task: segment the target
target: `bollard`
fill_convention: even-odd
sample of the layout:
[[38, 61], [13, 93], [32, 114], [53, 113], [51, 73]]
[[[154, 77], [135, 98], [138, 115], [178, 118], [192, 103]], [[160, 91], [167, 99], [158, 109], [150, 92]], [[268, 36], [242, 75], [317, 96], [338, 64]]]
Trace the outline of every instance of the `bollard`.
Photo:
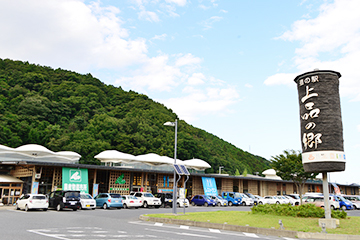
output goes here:
[[286, 230], [285, 229], [283, 225], [282, 220], [279, 220], [280, 229], [282, 230]]
[[324, 223], [321, 224], [322, 232], [320, 233], [327, 233], [326, 228], [326, 224]]

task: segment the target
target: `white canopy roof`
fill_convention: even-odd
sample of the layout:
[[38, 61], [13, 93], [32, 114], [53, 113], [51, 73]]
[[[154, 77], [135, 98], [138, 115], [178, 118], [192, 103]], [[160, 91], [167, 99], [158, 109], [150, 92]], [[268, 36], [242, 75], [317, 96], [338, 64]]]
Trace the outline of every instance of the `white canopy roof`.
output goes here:
[[102, 162], [111, 162], [115, 163], [126, 162], [131, 162], [136, 160], [134, 155], [129, 154], [120, 152], [116, 150], [105, 150], [94, 157], [98, 159]]
[[29, 162], [34, 161], [41, 161], [61, 163], [76, 163], [80, 158], [82, 156], [75, 152], [67, 151], [54, 152], [40, 145], [34, 144], [28, 144], [15, 148], [11, 148], [0, 144], [0, 162], [25, 161]]
[[189, 160], [184, 160], [183, 163], [187, 168], [191, 168], [197, 170], [204, 170], [208, 168], [211, 168], [211, 164], [210, 166], [206, 161], [199, 159], [191, 159]]
[[273, 169], [268, 169], [264, 171], [263, 170], [262, 174], [265, 175], [266, 178], [277, 179], [281, 180], [281, 178], [280, 177], [276, 175], [276, 171]]
[[[165, 165], [174, 165], [174, 159], [166, 156], [161, 156], [155, 153], [151, 153], [135, 156], [117, 151], [118, 150], [107, 150], [102, 152], [94, 157], [98, 159], [102, 162], [107, 163], [105, 162], [122, 163], [120, 162], [128, 163], [142, 163], [147, 164], [152, 166]], [[212, 167], [208, 163], [203, 160], [199, 159], [192, 159], [184, 161], [177, 159], [175, 163], [184, 165], [188, 168], [199, 170], [204, 170]]]

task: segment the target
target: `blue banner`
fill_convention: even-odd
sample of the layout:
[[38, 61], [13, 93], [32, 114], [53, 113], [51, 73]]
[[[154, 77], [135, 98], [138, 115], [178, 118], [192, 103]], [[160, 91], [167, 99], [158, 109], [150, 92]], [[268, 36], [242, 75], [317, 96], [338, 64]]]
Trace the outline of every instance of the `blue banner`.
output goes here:
[[207, 195], [218, 195], [218, 193], [216, 185], [215, 178], [209, 177], [202, 177], [202, 181], [204, 190], [204, 194]]

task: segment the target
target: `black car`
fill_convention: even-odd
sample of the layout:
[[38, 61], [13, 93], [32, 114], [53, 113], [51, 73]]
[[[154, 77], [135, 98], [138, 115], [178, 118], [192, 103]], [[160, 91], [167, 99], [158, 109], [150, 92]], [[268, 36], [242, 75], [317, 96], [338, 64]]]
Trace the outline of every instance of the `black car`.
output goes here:
[[161, 207], [172, 207], [172, 203], [173, 197], [172, 193], [155, 193], [154, 196], [161, 199], [162, 205], [161, 203]]
[[60, 211], [64, 209], [65, 208], [69, 208], [75, 211], [79, 209], [80, 209], [81, 205], [80, 198], [80, 191], [72, 191], [56, 190], [58, 191], [51, 192], [49, 195], [49, 208], [54, 208], [58, 211]]

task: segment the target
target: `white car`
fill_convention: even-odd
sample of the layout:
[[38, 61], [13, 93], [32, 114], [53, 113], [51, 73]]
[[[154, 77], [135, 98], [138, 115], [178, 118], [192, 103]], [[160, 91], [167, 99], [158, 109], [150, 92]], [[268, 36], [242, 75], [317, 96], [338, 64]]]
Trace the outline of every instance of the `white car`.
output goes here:
[[282, 199], [280, 199], [276, 196], [266, 196], [263, 198], [267, 199], [269, 204], [284, 204], [287, 202]]
[[216, 201], [217, 206], [228, 206], [228, 201], [220, 196], [216, 195], [213, 195], [209, 196], [209, 197]]
[[144, 192], [137, 192], [129, 194], [132, 195], [136, 197], [141, 200], [143, 204], [142, 206], [146, 208], [147, 208], [150, 206], [155, 206], [153, 207], [158, 208], [160, 207], [162, 203], [160, 198], [156, 198], [152, 193]]
[[269, 204], [269, 200], [264, 198], [265, 197], [257, 196], [259, 195], [254, 195], [257, 200], [258, 200], [258, 204], [261, 205], [265, 204]]
[[246, 206], [252, 206], [254, 204], [254, 200], [246, 195], [247, 194], [241, 193], [240, 194], [242, 198], [241, 203], [241, 205]]
[[296, 199], [290, 196], [283, 196], [288, 199], [289, 199], [291, 205], [295, 206], [300, 205], [300, 199]]
[[96, 201], [90, 194], [86, 193], [80, 193], [80, 197], [81, 209], [90, 209], [95, 210], [96, 206]]
[[142, 206], [143, 205], [142, 200], [141, 200], [134, 196], [130, 195], [122, 195], [123, 203], [123, 207], [126, 208], [134, 208], [136, 209]]
[[177, 207], [184, 207], [184, 204], [186, 208], [187, 207], [191, 204], [189, 204], [189, 200], [185, 198], [178, 198], [177, 201]]
[[41, 194], [25, 194], [19, 198], [16, 203], [16, 210], [23, 209], [26, 211], [30, 210], [31, 209], [41, 209], [45, 211], [47, 211], [49, 204], [48, 199], [45, 195]]
[[277, 195], [278, 200], [279, 198], [281, 202], [282, 200], [281, 204], [289, 204], [290, 203], [290, 199], [289, 199], [284, 196], [279, 195], [278, 197]]

